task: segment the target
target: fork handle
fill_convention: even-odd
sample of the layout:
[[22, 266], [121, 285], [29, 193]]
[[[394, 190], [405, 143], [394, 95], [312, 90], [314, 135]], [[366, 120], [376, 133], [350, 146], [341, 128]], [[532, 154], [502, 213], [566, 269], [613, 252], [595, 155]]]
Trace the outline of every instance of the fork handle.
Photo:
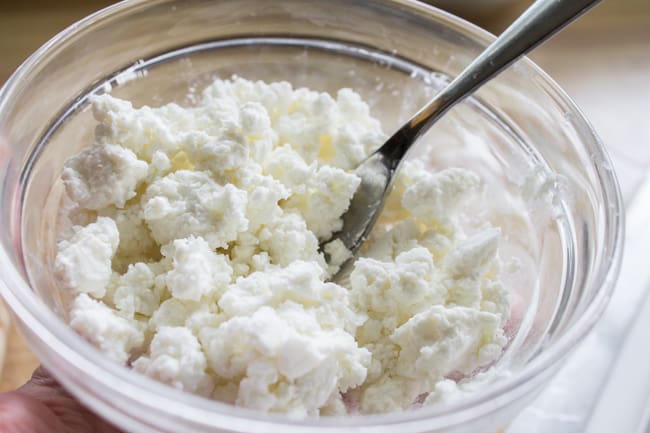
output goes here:
[[586, 12], [602, 0], [537, 0], [484, 51], [476, 58], [450, 83], [408, 121], [379, 151], [391, 160], [401, 160], [411, 144], [448, 110], [469, 95], [520, 57], [525, 54]]

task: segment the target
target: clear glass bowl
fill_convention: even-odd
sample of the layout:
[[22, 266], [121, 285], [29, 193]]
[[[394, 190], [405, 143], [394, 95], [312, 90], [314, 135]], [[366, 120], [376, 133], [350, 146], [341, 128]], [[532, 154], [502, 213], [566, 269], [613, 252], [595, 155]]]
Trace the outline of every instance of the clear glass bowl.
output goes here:
[[362, 94], [389, 133], [477, 55], [494, 37], [468, 23], [423, 4], [405, 0], [290, 0], [272, 3], [262, 0], [140, 0], [124, 2], [99, 12], [65, 30], [32, 55], [9, 80], [0, 93], [0, 256], [1, 294], [6, 298], [31, 348], [57, 379], [86, 405], [125, 430], [133, 432], [324, 432], [329, 431], [492, 432], [505, 425], [547, 384], [562, 361], [593, 326], [609, 298], [620, 265], [623, 222], [623, 208], [618, 185], [605, 149], [584, 117], [560, 88], [529, 60], [520, 61], [452, 111], [425, 137], [410, 157], [427, 157], [433, 167], [464, 166], [476, 169], [486, 181], [486, 197], [473, 204], [476, 215], [503, 227], [502, 256], [520, 258], [520, 271], [507, 278], [517, 313], [509, 326], [510, 344], [496, 366], [510, 373], [457, 403], [382, 415], [296, 420], [234, 407], [182, 393], [112, 363], [65, 324], [65, 295], [57, 286], [51, 267], [56, 245], [62, 187], [58, 178], [64, 160], [91, 142], [94, 124], [87, 102], [88, 95], [108, 91], [139, 104], [192, 103], [191, 91], [215, 78], [237, 74], [249, 79], [282, 80], [326, 91], [350, 86]]

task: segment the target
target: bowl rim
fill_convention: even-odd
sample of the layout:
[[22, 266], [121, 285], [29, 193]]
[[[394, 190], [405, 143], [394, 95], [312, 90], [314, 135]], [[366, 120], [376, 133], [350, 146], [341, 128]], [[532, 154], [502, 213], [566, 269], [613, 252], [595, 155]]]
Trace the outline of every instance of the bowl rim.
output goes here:
[[[563, 90], [540, 68], [526, 57], [519, 62], [546, 84], [545, 90], [575, 114], [574, 124], [588, 133], [593, 144], [592, 152], [593, 160], [606, 162], [593, 165], [599, 180], [598, 186], [606, 202], [604, 242], [608, 252], [591, 283], [601, 286], [582, 315], [555, 341], [519, 371], [456, 403], [439, 407], [429, 407], [411, 411], [349, 417], [332, 417], [293, 419], [283, 415], [270, 414], [209, 400], [174, 389], [112, 362], [106, 356], [76, 333], [35, 296], [28, 283], [11, 264], [10, 255], [4, 248], [0, 248], [0, 260], [4, 273], [0, 281], [0, 293], [27, 332], [35, 336], [41, 344], [28, 343], [42, 360], [53, 361], [53, 354], [87, 376], [95, 371], [94, 380], [117, 395], [133, 399], [132, 395], [140, 395], [138, 403], [153, 409], [174, 407], [173, 416], [193, 422], [206, 419], [211, 422], [200, 424], [201, 428], [223, 426], [235, 431], [248, 432], [268, 431], [268, 422], [284, 427], [286, 432], [319, 431], [355, 427], [364, 431], [387, 425], [399, 426], [401, 431], [450, 426], [485, 415], [515, 398], [514, 392], [530, 381], [558, 367], [559, 363], [591, 329], [604, 310], [611, 295], [621, 266], [624, 228], [623, 200], [615, 173], [609, 168], [611, 161], [603, 144], [582, 112]], [[54, 48], [65, 44], [67, 40], [81, 31], [117, 14], [133, 12], [137, 9], [164, 3], [168, 0], [128, 0], [110, 6], [92, 14], [73, 24], [52, 38], [25, 60], [11, 76], [0, 91], [0, 124], [3, 119], [7, 101], [24, 86], [23, 78]], [[461, 33], [486, 47], [495, 37], [479, 27], [441, 10], [414, 0], [381, 0], [394, 8], [401, 7]], [[76, 377], [65, 375], [54, 368], [51, 373], [65, 385], [84, 388], [83, 375]], [[14, 204], [22, 213], [22, 204], [19, 190]], [[101, 405], [100, 399], [89, 405], [98, 409]], [[44, 351], [42, 345], [46, 345], [49, 352]]]

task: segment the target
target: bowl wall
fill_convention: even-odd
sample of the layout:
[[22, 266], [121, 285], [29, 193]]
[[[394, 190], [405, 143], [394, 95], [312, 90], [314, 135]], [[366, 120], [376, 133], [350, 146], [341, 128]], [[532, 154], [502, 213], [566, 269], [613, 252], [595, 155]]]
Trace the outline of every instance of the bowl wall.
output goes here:
[[486, 182], [484, 197], [469, 206], [468, 230], [486, 220], [503, 228], [502, 258], [518, 258], [520, 269], [505, 278], [520, 313], [512, 325], [511, 343], [498, 364], [512, 374], [461, 403], [445, 408], [428, 408], [406, 413], [332, 419], [294, 421], [278, 416], [261, 414], [186, 395], [112, 364], [65, 325], [66, 296], [51, 275], [58, 231], [69, 222], [60, 212], [64, 189], [58, 179], [64, 160], [91, 143], [95, 124], [86, 98], [107, 91], [140, 105], [173, 102], [189, 105], [207, 82], [236, 74], [248, 79], [282, 80], [330, 93], [347, 86], [361, 93], [390, 133], [484, 48], [491, 37], [463, 21], [411, 1], [229, 1], [161, 0], [124, 2], [92, 16], [63, 32], [31, 57], [9, 81], [0, 94], [1, 184], [0, 230], [3, 282], [0, 287], [18, 318], [32, 348], [56, 377], [84, 402], [126, 430], [158, 432], [189, 431], [320, 431], [356, 427], [364, 431], [492, 431], [511, 419], [548, 380], [570, 348], [583, 337], [603, 309], [619, 267], [622, 223], [620, 193], [605, 150], [583, 117], [557, 86], [529, 61], [522, 60], [452, 111], [423, 138], [408, 157], [426, 158], [435, 169], [458, 165], [476, 170]]

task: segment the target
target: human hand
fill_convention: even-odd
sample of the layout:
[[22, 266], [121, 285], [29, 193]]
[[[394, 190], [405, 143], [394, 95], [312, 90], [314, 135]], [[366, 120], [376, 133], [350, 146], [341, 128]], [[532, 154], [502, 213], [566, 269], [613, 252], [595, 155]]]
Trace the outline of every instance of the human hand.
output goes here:
[[119, 431], [84, 407], [66, 392], [43, 368], [39, 367], [28, 382], [16, 391], [0, 394], [0, 433], [119, 433]]

